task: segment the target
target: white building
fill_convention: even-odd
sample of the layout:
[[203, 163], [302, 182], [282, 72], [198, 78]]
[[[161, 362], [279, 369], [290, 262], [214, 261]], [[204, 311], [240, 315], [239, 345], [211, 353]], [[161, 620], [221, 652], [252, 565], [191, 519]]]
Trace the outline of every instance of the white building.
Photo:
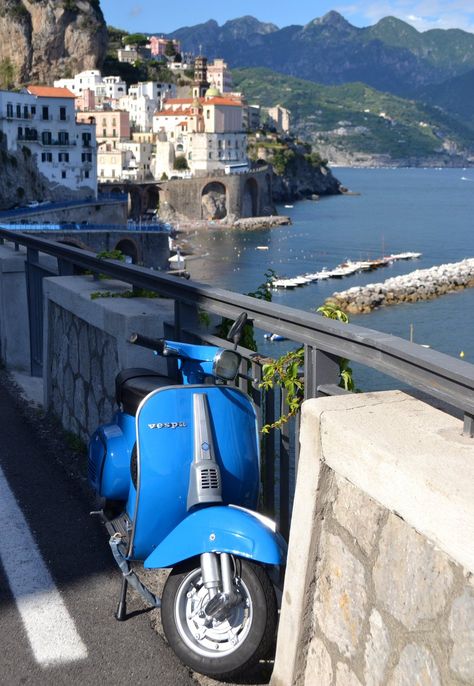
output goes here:
[[152, 100], [158, 101], [158, 109], [161, 109], [163, 101], [168, 98], [172, 98], [176, 97], [176, 85], [171, 83], [163, 83], [150, 81], [148, 82], [141, 82], [131, 85], [128, 91], [129, 95], [136, 97], [145, 96]]
[[63, 186], [73, 191], [81, 190], [90, 195], [97, 195], [97, 154], [95, 125], [89, 122], [76, 122], [75, 111], [75, 95], [67, 89], [38, 86], [29, 86], [18, 92], [0, 91], [0, 129], [6, 137], [8, 150], [16, 150], [20, 146], [26, 146], [35, 158], [39, 170], [53, 184]]
[[86, 90], [92, 91], [95, 95], [97, 106], [102, 106], [105, 100], [115, 100], [127, 94], [127, 87], [125, 82], [121, 80], [119, 76], [110, 76], [102, 77], [100, 70], [89, 70], [80, 73], [71, 79], [62, 79], [54, 81], [54, 87], [66, 88], [72, 92], [76, 97], [82, 97]]
[[158, 106], [158, 101], [145, 95], [135, 96], [130, 94], [119, 99], [118, 104], [120, 109], [129, 112], [130, 124], [133, 131], [146, 132], [152, 130], [153, 122], [153, 118]]

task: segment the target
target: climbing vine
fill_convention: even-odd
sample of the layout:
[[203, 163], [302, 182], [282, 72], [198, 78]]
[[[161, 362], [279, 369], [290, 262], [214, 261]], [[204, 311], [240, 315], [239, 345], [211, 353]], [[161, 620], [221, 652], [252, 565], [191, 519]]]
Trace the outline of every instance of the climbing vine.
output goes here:
[[[265, 390], [269, 390], [278, 386], [286, 391], [285, 401], [288, 408], [287, 413], [283, 414], [274, 422], [262, 426], [262, 433], [267, 434], [273, 429], [279, 429], [299, 412], [304, 396], [304, 377], [303, 373], [304, 363], [304, 347], [288, 352], [279, 358], [263, 365], [262, 372], [262, 380], [259, 387]], [[340, 381], [339, 386], [348, 391], [356, 391], [352, 370], [348, 359], [340, 359]], [[348, 323], [349, 319], [346, 313], [331, 305], [324, 305], [316, 309], [322, 316]]]

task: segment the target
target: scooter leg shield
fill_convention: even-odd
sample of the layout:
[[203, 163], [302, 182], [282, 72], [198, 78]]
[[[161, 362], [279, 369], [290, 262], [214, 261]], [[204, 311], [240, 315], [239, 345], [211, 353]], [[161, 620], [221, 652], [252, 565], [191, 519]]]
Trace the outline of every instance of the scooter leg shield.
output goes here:
[[229, 506], [214, 506], [195, 511], [178, 524], [174, 530], [164, 539], [146, 559], [144, 563], [144, 568], [156, 568], [171, 567], [184, 560], [208, 552], [224, 552], [270, 565], [284, 565], [286, 554], [286, 543], [281, 535], [273, 530], [264, 519], [255, 513], [240, 508]]

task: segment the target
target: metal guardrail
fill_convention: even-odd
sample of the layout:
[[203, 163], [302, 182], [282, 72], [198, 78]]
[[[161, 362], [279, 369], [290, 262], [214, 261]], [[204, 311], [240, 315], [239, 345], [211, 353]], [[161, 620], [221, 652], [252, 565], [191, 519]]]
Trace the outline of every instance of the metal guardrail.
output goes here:
[[20, 223], [12, 223], [2, 222], [0, 216], [0, 228], [15, 232], [68, 232], [72, 231], [103, 232], [118, 232], [125, 233], [130, 232], [134, 233], [139, 232], [146, 232], [171, 233], [171, 229], [169, 225], [156, 222], [150, 222], [118, 224], [96, 224], [67, 222], [59, 223], [41, 223], [37, 222], [31, 223], [24, 222]]
[[[0, 229], [0, 238], [26, 247], [29, 262], [38, 263], [38, 253], [46, 253], [57, 258], [59, 274], [74, 274], [79, 269], [100, 273], [128, 283], [137, 288], [152, 290], [175, 301], [175, 337], [198, 336], [207, 342], [216, 342], [215, 337], [197, 332], [197, 309], [232, 319], [245, 310], [257, 328], [283, 335], [305, 348], [305, 398], [316, 397], [338, 392], [340, 358], [347, 358], [388, 375], [456, 408], [464, 415], [464, 433], [474, 437], [474, 365], [385, 333], [328, 319], [321, 316], [191, 281], [186, 281], [141, 267], [112, 260], [100, 260], [90, 252], [30, 235]], [[264, 482], [263, 503], [267, 512], [272, 513], [277, 504], [280, 527], [285, 534], [289, 528], [293, 484], [298, 458], [298, 419], [264, 441], [263, 460]], [[263, 393], [259, 386], [261, 375], [261, 360], [248, 350], [241, 350], [244, 357], [240, 382], [242, 388], [251, 392], [265, 422], [271, 422], [281, 409], [285, 397], [276, 391]], [[218, 339], [220, 345], [227, 345], [222, 339]], [[249, 376], [255, 379], [254, 384], [248, 381]]]

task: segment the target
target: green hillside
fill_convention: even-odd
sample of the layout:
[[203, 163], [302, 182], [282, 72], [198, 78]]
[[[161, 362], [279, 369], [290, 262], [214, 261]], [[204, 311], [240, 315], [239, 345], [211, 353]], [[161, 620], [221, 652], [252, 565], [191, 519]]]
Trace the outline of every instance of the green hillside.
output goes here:
[[387, 155], [394, 160], [424, 158], [443, 154], [443, 147], [466, 152], [474, 148], [474, 131], [437, 108], [378, 91], [362, 83], [351, 83], [338, 86], [326, 86], [276, 73], [266, 69], [242, 69], [233, 71], [235, 87], [244, 92], [250, 102], [266, 107], [281, 104], [291, 111], [294, 128], [299, 134], [315, 141], [336, 146], [351, 152], [363, 152], [370, 155]]

